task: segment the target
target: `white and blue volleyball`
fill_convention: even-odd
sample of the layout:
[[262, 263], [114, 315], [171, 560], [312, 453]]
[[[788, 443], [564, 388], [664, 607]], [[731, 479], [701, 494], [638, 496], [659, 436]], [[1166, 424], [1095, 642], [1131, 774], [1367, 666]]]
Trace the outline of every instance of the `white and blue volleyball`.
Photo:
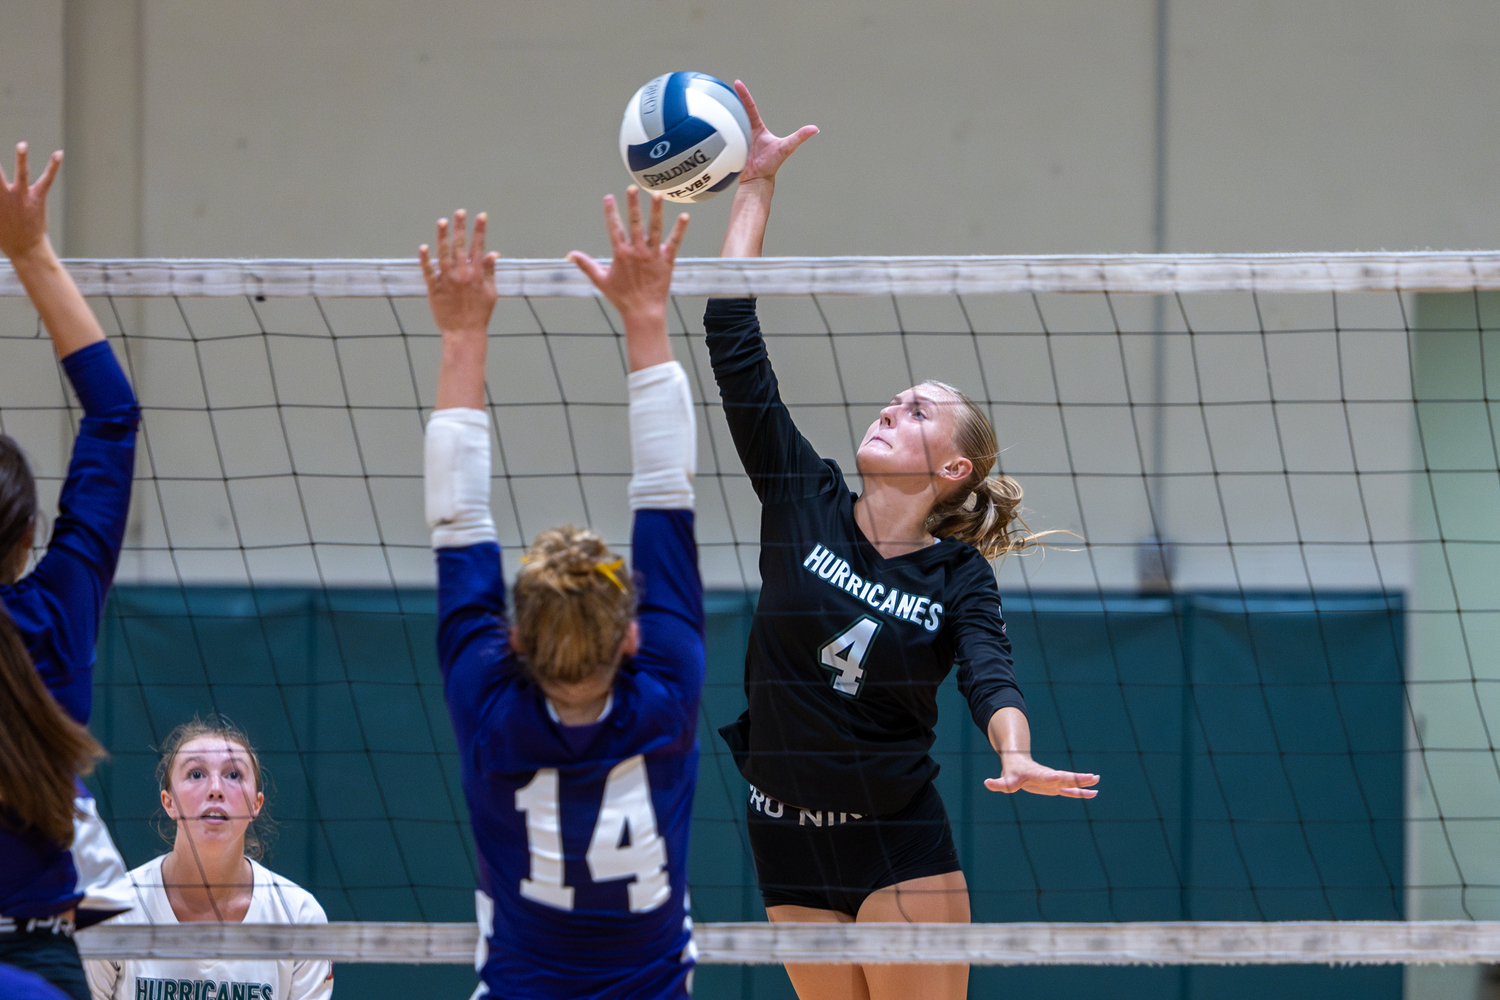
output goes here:
[[657, 77], [639, 89], [628, 104], [621, 127], [620, 150], [628, 170], [641, 188], [675, 202], [703, 201], [732, 185], [745, 164], [750, 132], [749, 120], [742, 103], [732, 88], [716, 78], [697, 72], [674, 72]]

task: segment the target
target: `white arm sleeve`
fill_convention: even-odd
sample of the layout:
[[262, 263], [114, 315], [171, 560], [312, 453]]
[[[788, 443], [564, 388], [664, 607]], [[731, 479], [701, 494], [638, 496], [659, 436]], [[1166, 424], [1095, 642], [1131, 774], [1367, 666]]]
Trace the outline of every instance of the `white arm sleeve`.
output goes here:
[[686, 373], [678, 362], [672, 361], [630, 373], [628, 377], [629, 395], [629, 415], [633, 472], [629, 487], [631, 509], [692, 509], [694, 504], [693, 481], [696, 471], [696, 422]]
[[117, 961], [88, 959], [83, 961], [86, 978], [93, 1000], [116, 1000], [117, 985], [122, 976], [121, 963]]
[[428, 422], [425, 438], [424, 475], [426, 521], [432, 530], [433, 548], [459, 548], [497, 539], [489, 506], [491, 459], [487, 417], [484, 410], [453, 408], [435, 411]]
[[71, 850], [78, 877], [78, 887], [86, 896], [77, 906], [84, 923], [88, 925], [133, 908], [135, 904], [134, 886], [128, 877], [123, 860], [99, 814], [95, 799], [91, 796], [75, 796], [74, 839]]

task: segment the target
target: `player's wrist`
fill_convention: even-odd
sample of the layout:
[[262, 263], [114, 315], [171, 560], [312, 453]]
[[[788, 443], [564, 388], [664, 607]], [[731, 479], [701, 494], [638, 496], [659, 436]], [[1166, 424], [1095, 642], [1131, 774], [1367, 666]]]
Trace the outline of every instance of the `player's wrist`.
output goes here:
[[658, 327], [665, 331], [667, 309], [664, 301], [653, 301], [646, 303], [636, 304], [632, 303], [619, 310], [627, 333], [638, 331], [642, 333], [654, 332]]
[[456, 322], [439, 324], [439, 329], [445, 349], [452, 349], [456, 347], [482, 347], [488, 343], [488, 321], [481, 323], [475, 319]]
[[53, 250], [48, 237], [45, 233], [28, 245], [17, 248], [5, 248], [6, 253], [18, 275], [28, 272], [32, 273], [61, 267], [61, 263]]

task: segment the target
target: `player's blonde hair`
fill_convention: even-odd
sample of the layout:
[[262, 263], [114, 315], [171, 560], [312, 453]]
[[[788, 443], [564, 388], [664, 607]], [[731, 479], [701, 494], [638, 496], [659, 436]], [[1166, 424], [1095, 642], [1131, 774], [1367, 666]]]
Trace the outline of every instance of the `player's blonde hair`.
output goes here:
[[[204, 719], [195, 715], [193, 719], [174, 728], [168, 735], [160, 750], [161, 755], [156, 768], [156, 775], [161, 791], [170, 791], [175, 762], [183, 747], [192, 740], [206, 736], [219, 738], [242, 749], [249, 761], [256, 792], [262, 793], [266, 791], [265, 777], [257, 751], [243, 730], [223, 716], [214, 716]], [[252, 859], [261, 860], [267, 852], [272, 834], [272, 822], [263, 808], [246, 829], [244, 854]], [[159, 825], [158, 832], [169, 845], [175, 841], [176, 825], [169, 820]]]
[[936, 538], [951, 537], [974, 546], [989, 560], [1013, 552], [1022, 552], [1039, 544], [1042, 534], [1033, 534], [1020, 515], [1023, 492], [1019, 483], [1006, 475], [989, 475], [998, 457], [998, 446], [994, 429], [984, 412], [965, 394], [954, 386], [935, 380], [926, 380], [921, 385], [934, 387], [952, 396], [959, 405], [952, 407], [954, 430], [953, 444], [972, 464], [971, 474], [959, 487], [938, 501], [928, 516], [925, 529]]
[[577, 683], [616, 666], [618, 652], [636, 612], [636, 589], [623, 560], [612, 552], [595, 532], [569, 525], [541, 531], [524, 558], [513, 589], [514, 619], [511, 644], [522, 657], [528, 673], [538, 682]]

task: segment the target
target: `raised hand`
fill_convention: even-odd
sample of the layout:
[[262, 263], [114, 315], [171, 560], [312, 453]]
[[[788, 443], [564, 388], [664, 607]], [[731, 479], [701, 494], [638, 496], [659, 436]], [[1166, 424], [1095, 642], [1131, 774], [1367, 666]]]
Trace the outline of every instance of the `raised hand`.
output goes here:
[[482, 212], [475, 220], [472, 244], [466, 238], [466, 213], [461, 209], [454, 213], [451, 237], [448, 219], [438, 219], [435, 260], [426, 244], [419, 246], [419, 257], [433, 316], [442, 336], [442, 352], [436, 401], [437, 408], [483, 408], [485, 401], [484, 377], [489, 322], [497, 297], [494, 277], [497, 254], [485, 251], [487, 216]]
[[472, 244], [466, 238], [466, 211], [460, 209], [454, 213], [451, 236], [447, 218], [437, 221], [436, 256], [434, 261], [426, 244], [419, 246], [419, 257], [434, 318], [442, 333], [486, 332], [497, 297], [494, 278], [497, 253], [486, 251], [487, 214], [481, 212], [474, 221]]
[[621, 314], [629, 338], [635, 323], [660, 324], [664, 339], [666, 305], [676, 255], [690, 219], [685, 212], [679, 215], [670, 234], [663, 243], [663, 197], [659, 194], [652, 194], [648, 223], [643, 227], [639, 189], [633, 185], [626, 190], [628, 233], [622, 225], [613, 195], [604, 197], [604, 214], [613, 257], [607, 268], [580, 250], [567, 255]]
[[806, 140], [820, 131], [815, 125], [806, 125], [786, 137], [778, 137], [771, 133], [763, 122], [753, 98], [744, 83], [736, 79], [734, 87], [746, 109], [751, 128], [751, 132], [745, 165], [739, 176], [740, 186], [757, 179], [768, 179], [774, 181], [775, 174], [788, 157]]
[[63, 156], [61, 150], [53, 153], [41, 178], [33, 184], [29, 180], [28, 143], [22, 142], [16, 145], [15, 178], [13, 182], [6, 179], [4, 172], [0, 167], [0, 250], [13, 260], [29, 252], [45, 241], [47, 234], [46, 197], [61, 165]]
[[1002, 755], [1002, 777], [985, 779], [984, 785], [991, 791], [1010, 793], [1024, 791], [1038, 795], [1093, 799], [1099, 792], [1091, 787], [1099, 783], [1099, 775], [1056, 770], [1037, 763], [1027, 754], [1005, 751]]

